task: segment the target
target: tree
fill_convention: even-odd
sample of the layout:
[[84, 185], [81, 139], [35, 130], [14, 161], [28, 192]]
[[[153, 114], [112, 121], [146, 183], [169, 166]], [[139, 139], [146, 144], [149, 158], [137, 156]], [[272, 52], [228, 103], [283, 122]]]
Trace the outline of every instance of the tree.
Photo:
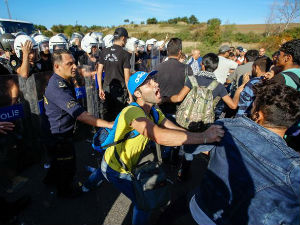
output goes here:
[[192, 24], [198, 24], [199, 23], [198, 20], [195, 15], [191, 15], [189, 18], [189, 23]]
[[65, 26], [60, 24], [58, 25], [53, 25], [51, 28], [52, 31], [56, 33], [63, 33], [64, 32], [64, 28]]
[[227, 42], [232, 43], [233, 40], [235, 35], [234, 32], [236, 30], [236, 26], [233, 24], [227, 24], [223, 26], [224, 28], [223, 32], [222, 33], [222, 40], [223, 42]]
[[42, 32], [42, 31], [46, 31], [48, 29], [43, 25], [36, 25], [35, 23], [34, 27]]
[[157, 24], [158, 22], [156, 18], [154, 17], [152, 18], [148, 18], [147, 20], [147, 24]]
[[221, 23], [221, 20], [217, 18], [213, 18], [207, 21], [207, 27], [203, 36], [203, 41], [210, 45], [216, 45], [220, 43], [221, 39], [221, 31], [220, 27]]
[[141, 21], [141, 24], [145, 24], [145, 22], [143, 21]]
[[125, 19], [124, 22], [125, 23], [129, 23], [129, 19]]
[[[290, 23], [297, 21], [298, 18], [299, 20], [300, 14], [300, 1], [298, 0], [282, 0], [279, 2], [276, 1], [278, 0], [274, 0], [274, 1], [270, 8], [270, 12], [267, 18], [266, 19], [266, 35], [268, 36], [273, 33], [280, 33], [288, 29]], [[274, 23], [279, 23], [279, 26], [275, 26]]]

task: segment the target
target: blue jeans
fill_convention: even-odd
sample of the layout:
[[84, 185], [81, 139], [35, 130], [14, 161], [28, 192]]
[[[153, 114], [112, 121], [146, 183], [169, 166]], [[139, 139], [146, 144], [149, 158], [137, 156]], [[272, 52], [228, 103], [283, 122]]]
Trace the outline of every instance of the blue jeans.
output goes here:
[[[100, 182], [104, 180], [104, 177], [102, 173], [100, 168], [98, 168], [94, 170], [90, 175], [87, 180], [86, 182], [85, 180], [84, 186], [89, 189], [93, 189], [97, 187], [99, 183]], [[99, 161], [101, 160], [102, 162], [103, 154], [101, 154], [100, 157]]]
[[133, 211], [132, 222], [133, 225], [138, 225], [147, 224], [149, 220], [151, 213], [152, 212], [148, 212], [138, 209], [135, 202], [135, 195], [133, 187], [132, 180], [131, 176], [129, 174], [121, 173], [118, 172], [109, 167], [109, 165], [105, 162], [104, 157], [101, 164], [101, 169], [104, 177], [111, 183], [121, 192], [131, 200], [134, 205]]

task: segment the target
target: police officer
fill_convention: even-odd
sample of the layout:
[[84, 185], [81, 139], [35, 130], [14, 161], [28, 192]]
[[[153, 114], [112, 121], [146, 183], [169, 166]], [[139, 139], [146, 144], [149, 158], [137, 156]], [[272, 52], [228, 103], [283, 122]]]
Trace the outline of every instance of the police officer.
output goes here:
[[14, 48], [17, 58], [17, 59], [14, 66], [11, 62], [14, 69], [17, 73], [19, 75], [25, 78], [27, 78], [34, 73], [37, 73], [41, 71], [41, 66], [36, 63], [39, 59], [39, 53], [38, 46], [34, 40], [34, 39], [27, 35], [20, 35], [18, 36], [17, 36], [14, 42]]
[[40, 56], [40, 60], [36, 63], [39, 64], [40, 64], [41, 70], [41, 72], [49, 71], [53, 71], [52, 64], [51, 56], [49, 46], [49, 38], [44, 35], [40, 34], [39, 34], [34, 37], [33, 38], [37, 44], [39, 49]]
[[[130, 100], [130, 102], [133, 101], [131, 94], [128, 92], [127, 85], [130, 75], [130, 61], [131, 55], [126, 51], [123, 48], [126, 44], [128, 36], [128, 33], [126, 29], [122, 27], [115, 29], [114, 36], [114, 42], [113, 46], [103, 49], [100, 55], [97, 75], [97, 79], [99, 88], [99, 95], [100, 99], [105, 100], [104, 105], [104, 119], [111, 121], [114, 120], [117, 115], [127, 104], [128, 96]], [[103, 70], [105, 70], [105, 74], [103, 86], [101, 77]]]
[[71, 80], [75, 75], [76, 67], [74, 58], [69, 50], [63, 49], [59, 49], [54, 51], [52, 56], [54, 73], [50, 79], [47, 88], [46, 88], [44, 101], [46, 122], [48, 122], [50, 129], [50, 137], [45, 144], [48, 152], [52, 157], [51, 166], [44, 180], [44, 184], [56, 184], [58, 195], [65, 197], [73, 197], [80, 193], [80, 187], [72, 182], [75, 174], [76, 162], [74, 148], [72, 139], [75, 122], [77, 120], [96, 127], [112, 127], [113, 123], [108, 122], [94, 117], [87, 113], [76, 101], [74, 87]]
[[[6, 70], [2, 70], [1, 68], [1, 73], [2, 74], [12, 74], [15, 73], [15, 72], [13, 68], [17, 63], [17, 56], [15, 55], [14, 48], [14, 44], [15, 36], [9, 33], [4, 33], [6, 34], [2, 34], [0, 38], [0, 49], [4, 51], [5, 53], [4, 57], [0, 57], [0, 64], [4, 67], [0, 67]], [[3, 71], [5, 71], [5, 72], [2, 72]], [[8, 73], [7, 72], [6, 71], [8, 71]]]
[[76, 65], [78, 65], [78, 61], [80, 56], [81, 56], [85, 53], [84, 50], [81, 49], [81, 42], [83, 38], [83, 35], [79, 33], [76, 32], [72, 34], [70, 41], [70, 45], [69, 49], [71, 52], [75, 60]]

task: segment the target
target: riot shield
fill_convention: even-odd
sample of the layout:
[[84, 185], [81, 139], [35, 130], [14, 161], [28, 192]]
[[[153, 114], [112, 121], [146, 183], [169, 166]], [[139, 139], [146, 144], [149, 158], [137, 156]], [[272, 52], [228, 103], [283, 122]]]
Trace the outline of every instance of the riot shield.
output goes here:
[[99, 106], [100, 104], [97, 86], [95, 77], [96, 75], [91, 73], [91, 67], [89, 66], [83, 66], [83, 68], [82, 72], [85, 82], [85, 87], [87, 103], [87, 111], [91, 114], [98, 118], [99, 118], [100, 114], [100, 110]]
[[151, 61], [151, 71], [155, 69], [156, 67], [157, 69], [157, 67], [160, 62], [160, 53], [159, 48], [157, 48], [154, 44], [151, 50], [151, 57], [150, 55]]
[[12, 122], [15, 126], [13, 131], [7, 131], [7, 134], [0, 134], [0, 182], [1, 188], [3, 188], [8, 192], [12, 192], [16, 184], [15, 179], [18, 174], [18, 170], [19, 172], [28, 162], [24, 156], [28, 155], [28, 150], [27, 146], [24, 142], [28, 136], [26, 136], [27, 130], [24, 129], [24, 123], [26, 122], [26, 118], [23, 105], [20, 99], [21, 93], [19, 88], [18, 79], [18, 75], [0, 75], [0, 122]]
[[132, 75], [134, 72], [135, 74], [135, 51], [131, 53], [130, 63], [131, 67], [130, 71]]

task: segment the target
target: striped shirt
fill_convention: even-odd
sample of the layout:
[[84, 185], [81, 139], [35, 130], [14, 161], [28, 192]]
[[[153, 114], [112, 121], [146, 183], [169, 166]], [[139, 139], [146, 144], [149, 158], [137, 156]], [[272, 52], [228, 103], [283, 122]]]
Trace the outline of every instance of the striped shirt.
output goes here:
[[241, 92], [239, 101], [238, 106], [238, 111], [236, 115], [236, 117], [239, 117], [244, 115], [249, 117], [251, 112], [252, 104], [255, 99], [254, 93], [253, 91], [253, 87], [256, 83], [260, 82], [263, 78], [264, 77], [254, 77], [256, 78], [252, 78], [245, 86], [244, 90]]

